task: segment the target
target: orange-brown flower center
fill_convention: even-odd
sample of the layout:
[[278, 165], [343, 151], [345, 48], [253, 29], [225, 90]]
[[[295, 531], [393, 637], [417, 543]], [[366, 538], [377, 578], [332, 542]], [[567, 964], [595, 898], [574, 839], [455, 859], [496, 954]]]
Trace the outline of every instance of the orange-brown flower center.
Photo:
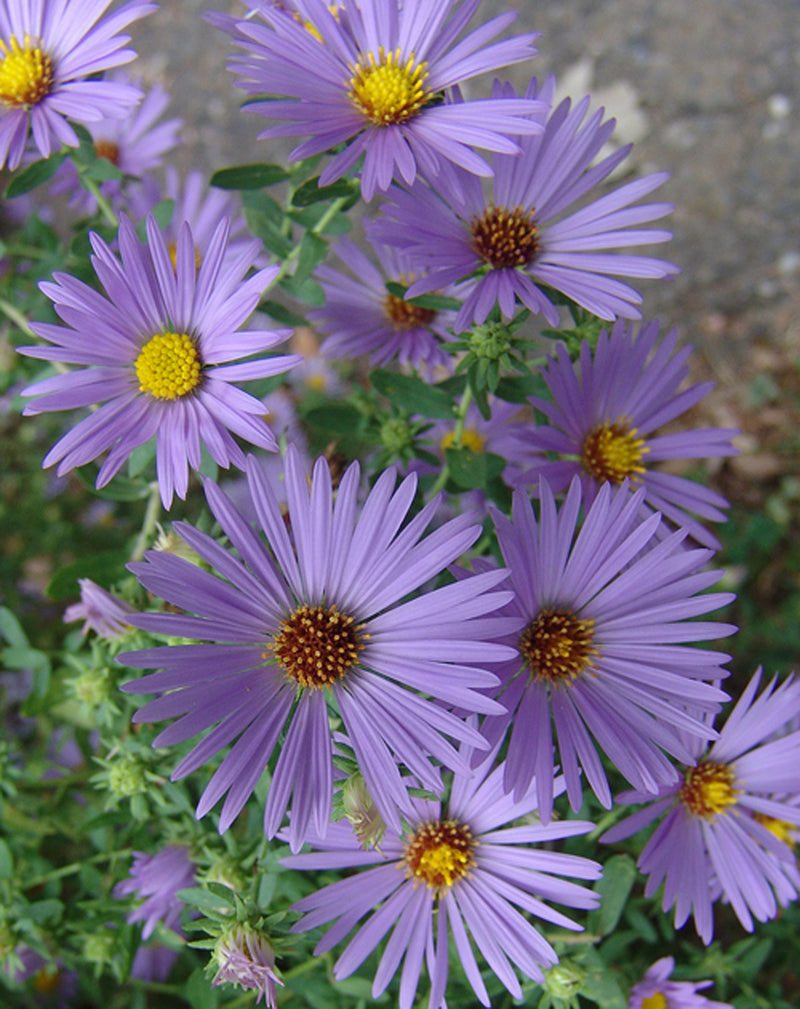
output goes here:
[[340, 612], [335, 606], [327, 607], [302, 605], [281, 623], [279, 632], [264, 654], [264, 658], [274, 658], [291, 678], [304, 688], [326, 688], [344, 677], [356, 662], [368, 636], [362, 633], [364, 625], [356, 625], [352, 617]]
[[435, 310], [422, 307], [389, 293], [386, 297], [383, 304], [385, 315], [396, 330], [408, 330], [414, 328], [430, 326], [437, 314]]
[[473, 248], [484, 261], [495, 269], [524, 266], [530, 263], [539, 249], [538, 232], [533, 209], [526, 212], [521, 205], [511, 208], [489, 205], [480, 216], [473, 217], [471, 227]]
[[597, 648], [593, 645], [594, 633], [594, 619], [580, 619], [569, 611], [550, 608], [541, 611], [527, 627], [520, 638], [519, 651], [526, 661], [534, 678], [556, 685], [571, 683], [591, 666], [598, 653]]
[[119, 160], [120, 150], [118, 144], [111, 140], [97, 140], [94, 145], [95, 154], [99, 158], [104, 158], [110, 162], [115, 166], [119, 166]]

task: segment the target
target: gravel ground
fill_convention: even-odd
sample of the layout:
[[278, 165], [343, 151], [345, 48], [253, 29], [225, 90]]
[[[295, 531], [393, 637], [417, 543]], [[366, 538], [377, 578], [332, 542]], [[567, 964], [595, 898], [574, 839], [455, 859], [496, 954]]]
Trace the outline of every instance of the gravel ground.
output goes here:
[[[676, 203], [671, 225], [676, 235], [667, 253], [683, 270], [674, 282], [645, 285], [645, 312], [681, 327], [722, 381], [734, 381], [751, 359], [753, 345], [767, 344], [794, 358], [800, 353], [800, 185], [800, 2], [796, 0], [673, 0], [668, 4], [645, 0], [563, 0], [555, 4], [517, 3], [519, 29], [540, 31], [539, 56], [526, 66], [513, 68], [509, 75], [523, 86], [530, 74], [556, 73], [565, 93], [578, 98], [588, 91], [618, 120], [618, 140], [637, 142], [629, 171], [669, 170], [672, 178], [658, 194]], [[208, 172], [225, 165], [283, 158], [288, 147], [255, 140], [262, 120], [239, 109], [239, 93], [225, 67], [231, 49], [225, 36], [201, 20], [209, 0], [163, 0], [160, 11], [134, 27], [135, 43], [143, 58], [138, 65], [146, 80], [161, 80], [173, 94], [173, 110], [186, 119], [184, 142], [176, 160], [180, 168], [198, 167]], [[242, 13], [244, 3], [219, 0], [217, 9]], [[506, 8], [499, 0], [484, 0], [485, 17]]]

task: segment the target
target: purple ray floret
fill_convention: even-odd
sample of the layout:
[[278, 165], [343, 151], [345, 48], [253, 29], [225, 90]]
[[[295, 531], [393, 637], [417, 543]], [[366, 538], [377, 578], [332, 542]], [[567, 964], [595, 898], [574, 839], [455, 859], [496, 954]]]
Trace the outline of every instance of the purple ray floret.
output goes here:
[[[455, 318], [454, 312], [417, 307], [387, 291], [386, 282], [409, 283], [410, 270], [402, 255], [389, 247], [378, 244], [373, 245], [373, 258], [368, 256], [349, 238], [339, 240], [334, 252], [348, 269], [347, 274], [326, 264], [318, 268], [315, 275], [322, 285], [326, 299], [324, 307], [310, 311], [309, 317], [325, 335], [320, 352], [325, 356], [340, 359], [369, 353], [371, 364], [380, 365], [395, 360], [429, 372], [437, 366], [452, 367], [451, 360], [442, 343], [453, 339], [448, 330]], [[453, 296], [455, 292], [451, 289], [440, 293]]]
[[711, 1000], [699, 993], [713, 984], [711, 980], [698, 982], [670, 980], [675, 966], [674, 957], [664, 957], [653, 963], [647, 971], [643, 979], [631, 988], [627, 1009], [644, 1009], [661, 1005], [665, 1009], [734, 1009], [730, 1004]]
[[359, 509], [360, 468], [355, 463], [346, 470], [334, 497], [330, 470], [324, 458], [316, 461], [310, 485], [299, 457], [290, 445], [286, 460], [286, 520], [259, 463], [250, 457], [246, 466], [250, 492], [266, 544], [214, 483], [206, 482], [207, 502], [239, 557], [194, 528], [179, 522], [176, 531], [218, 574], [206, 572], [180, 558], [152, 551], [131, 568], [146, 588], [192, 615], [144, 614], [132, 621], [148, 631], [199, 640], [207, 643], [164, 646], [121, 656], [128, 666], [164, 670], [125, 685], [127, 692], [163, 694], [136, 713], [137, 723], [179, 717], [154, 740], [157, 746], [173, 745], [215, 726], [178, 766], [174, 775], [181, 778], [237, 739], [206, 788], [197, 810], [202, 817], [226, 794], [219, 826], [224, 832], [238, 814], [276, 752], [263, 823], [269, 837], [279, 829], [292, 795], [291, 840], [296, 849], [312, 826], [321, 835], [329, 820], [333, 783], [330, 705], [345, 726], [362, 772], [383, 817], [399, 829], [399, 811], [408, 811], [410, 801], [396, 759], [412, 769], [424, 787], [439, 790], [438, 763], [460, 767], [462, 760], [445, 736], [485, 745], [477, 732], [448, 709], [500, 712], [503, 707], [480, 692], [498, 683], [484, 666], [511, 653], [493, 640], [514, 624], [493, 615], [511, 596], [495, 589], [507, 576], [502, 570], [419, 593], [477, 540], [481, 528], [460, 517], [425, 535], [439, 502], [435, 500], [406, 522], [416, 489], [416, 477], [408, 477], [395, 489], [395, 471], [383, 472]]
[[649, 803], [602, 836], [607, 844], [628, 837], [663, 816], [639, 858], [638, 867], [648, 878], [645, 893], [652, 897], [663, 883], [662, 909], [666, 912], [674, 905], [675, 927], [681, 927], [692, 914], [697, 933], [706, 945], [713, 939], [713, 905], [719, 898], [730, 904], [745, 930], [753, 932], [753, 919], [766, 922], [800, 894], [800, 878], [793, 849], [800, 823], [800, 731], [796, 728], [800, 714], [800, 682], [791, 676], [779, 684], [775, 676], [757, 697], [761, 676], [759, 668], [731, 712], [716, 741], [706, 750], [694, 741], [691, 765], [682, 777], [654, 798], [633, 790], [617, 797], [622, 804]]
[[[671, 238], [671, 232], [644, 226], [672, 211], [672, 204], [638, 202], [667, 181], [667, 173], [656, 173], [623, 185], [586, 203], [584, 199], [608, 177], [630, 151], [625, 147], [595, 164], [594, 159], [613, 132], [614, 120], [603, 121], [601, 108], [584, 123], [591, 102], [588, 96], [574, 106], [566, 99], [551, 113], [541, 134], [520, 138], [521, 154], [494, 154], [494, 178], [488, 195], [480, 181], [457, 167], [449, 167], [442, 181], [417, 182], [407, 191], [393, 186], [382, 208], [385, 217], [374, 229], [377, 238], [406, 250], [424, 276], [409, 287], [410, 298], [477, 274], [478, 279], [457, 316], [456, 332], [484, 322], [495, 305], [510, 319], [519, 303], [557, 327], [561, 316], [544, 288], [553, 288], [602, 319], [639, 318], [642, 298], [638, 291], [616, 277], [663, 278], [678, 272], [676, 266], [659, 258], [614, 250], [663, 242]], [[550, 76], [540, 89], [534, 78], [525, 96], [552, 102], [556, 81]], [[496, 87], [495, 96], [510, 101], [515, 91], [510, 85]]]
[[718, 547], [719, 542], [694, 516], [713, 522], [724, 521], [728, 502], [718, 493], [685, 477], [659, 471], [652, 464], [674, 459], [716, 458], [737, 453], [731, 439], [739, 433], [735, 428], [704, 428], [659, 434], [659, 430], [698, 404], [714, 385], [709, 382], [687, 386], [689, 346], [677, 350], [677, 330], [673, 329], [659, 341], [659, 322], [646, 323], [637, 330], [619, 321], [610, 332], [601, 331], [594, 353], [584, 340], [578, 362], [573, 364], [565, 347], [559, 343], [542, 374], [552, 398], [530, 397], [531, 404], [546, 416], [548, 423], [519, 425], [513, 434], [512, 465], [505, 475], [512, 484], [536, 486], [542, 477], [558, 493], [577, 475], [581, 479], [585, 500], [591, 502], [603, 482], [618, 484], [626, 479], [644, 488], [646, 504], [676, 525], [689, 528], [695, 539], [707, 546]]
[[[723, 572], [704, 569], [712, 551], [686, 547], [684, 530], [658, 540], [659, 515], [640, 519], [642, 491], [632, 495], [627, 488], [602, 488], [577, 529], [581, 500], [580, 482], [574, 480], [559, 511], [547, 483], [540, 484], [541, 516], [537, 523], [529, 498], [517, 490], [514, 495], [511, 520], [496, 512], [494, 517], [500, 548], [511, 575], [515, 598], [506, 611], [519, 617], [524, 630], [505, 640], [516, 647], [515, 660], [497, 669], [506, 688], [500, 696], [508, 712], [485, 720], [482, 728], [492, 742], [509, 733], [505, 784], [516, 796], [527, 790], [534, 775], [540, 783], [539, 810], [545, 823], [551, 815], [552, 797], [547, 791], [555, 762], [561, 763], [572, 808], [581, 808], [583, 779], [607, 809], [612, 803], [600, 752], [636, 787], [652, 793], [678, 775], [665, 754], [691, 759], [682, 735], [688, 733], [707, 741], [713, 734], [702, 714], [716, 711], [726, 696], [715, 683], [728, 673], [719, 665], [729, 656], [692, 645], [733, 633], [732, 625], [696, 619], [732, 601], [732, 594], [703, 592], [718, 581]], [[554, 755], [552, 722], [558, 749]]]
[[20, 348], [25, 355], [84, 367], [34, 383], [22, 393], [37, 398], [25, 407], [25, 415], [102, 405], [61, 438], [43, 459], [45, 467], [57, 463], [59, 475], [108, 453], [99, 469], [96, 486], [103, 487], [115, 476], [134, 449], [156, 437], [156, 466], [162, 501], [169, 508], [174, 493], [185, 499], [188, 487], [188, 467], [198, 470], [203, 446], [220, 467], [244, 467], [244, 455], [233, 434], [265, 450], [277, 451], [277, 441], [263, 418], [264, 404], [234, 384], [283, 373], [302, 360], [297, 355], [260, 356], [290, 336], [288, 331], [240, 329], [275, 276], [277, 265], [244, 278], [260, 251], [260, 243], [253, 241], [234, 258], [226, 256], [230, 224], [222, 218], [201, 257], [188, 224], [182, 224], [173, 259], [164, 236], [151, 216], [147, 221], [147, 242], [140, 242], [131, 223], [123, 217], [119, 229], [119, 258], [98, 235], [92, 234], [92, 264], [105, 296], [69, 274], [60, 273], [40, 285], [65, 325], [33, 323], [31, 329], [53, 346]]
[[315, 852], [287, 857], [283, 863], [293, 868], [316, 870], [370, 868], [342, 879], [301, 900], [294, 908], [304, 914], [291, 930], [301, 932], [334, 922], [315, 948], [315, 954], [326, 952], [356, 929], [333, 969], [337, 980], [352, 974], [391, 930], [378, 964], [371, 993], [377, 998], [400, 971], [399, 1008], [408, 1009], [413, 1006], [424, 959], [430, 979], [429, 1009], [444, 1007], [448, 975], [450, 937], [472, 990], [483, 1006], [491, 1005], [475, 954], [475, 947], [515, 1000], [523, 997], [515, 969], [541, 984], [544, 971], [559, 961], [555, 951], [531, 921], [532, 917], [564, 929], [581, 930], [575, 922], [550, 906], [551, 901], [571, 908], [592, 909], [598, 902], [596, 894], [571, 880], [597, 880], [602, 868], [588, 859], [551, 850], [551, 842], [591, 831], [592, 824], [570, 819], [546, 826], [518, 820], [536, 811], [535, 784], [514, 800], [505, 790], [503, 764], [497, 765], [493, 752], [471, 774], [455, 772], [450, 799], [442, 804], [416, 800], [403, 831], [387, 830], [378, 849], [363, 850], [347, 824], [333, 824], [325, 839], [314, 839]]
[[155, 3], [134, 0], [106, 15], [112, 0], [0, 0], [0, 165], [14, 170], [20, 163], [30, 134], [41, 156], [45, 158], [63, 145], [78, 147], [79, 139], [68, 120], [84, 124], [128, 114], [142, 96], [141, 90], [127, 83], [95, 77], [136, 58], [133, 51], [125, 48], [130, 36], [116, 34], [134, 21], [157, 9]]
[[255, 99], [248, 107], [282, 123], [263, 132], [261, 137], [308, 135], [290, 156], [300, 160], [345, 145], [321, 173], [320, 184], [326, 185], [348, 172], [364, 156], [361, 183], [364, 199], [370, 199], [376, 189], [385, 190], [394, 178], [410, 184], [420, 171], [434, 177], [445, 163], [455, 164], [477, 175], [491, 175], [491, 167], [472, 147], [514, 154], [520, 149], [511, 137], [540, 131], [545, 106], [537, 98], [496, 97], [461, 103], [441, 99], [448, 90], [467, 80], [534, 56], [534, 34], [529, 33], [501, 41], [491, 41], [515, 19], [516, 13], [502, 13], [462, 38], [463, 31], [479, 6], [479, 0], [404, 0], [342, 0], [332, 12], [325, 0], [304, 0], [302, 15], [262, 2], [253, 19], [233, 22], [227, 16], [211, 15], [211, 20], [230, 33], [244, 54], [234, 59], [229, 68], [241, 78], [236, 83]]
[[142, 904], [131, 912], [127, 918], [129, 923], [143, 922], [142, 939], [147, 940], [161, 921], [169, 929], [180, 932], [180, 916], [183, 903], [177, 896], [179, 890], [194, 887], [196, 868], [190, 858], [188, 849], [181, 845], [168, 845], [153, 855], [135, 851], [129, 878], [118, 883], [114, 889], [114, 896], [119, 898], [132, 896], [144, 899]]

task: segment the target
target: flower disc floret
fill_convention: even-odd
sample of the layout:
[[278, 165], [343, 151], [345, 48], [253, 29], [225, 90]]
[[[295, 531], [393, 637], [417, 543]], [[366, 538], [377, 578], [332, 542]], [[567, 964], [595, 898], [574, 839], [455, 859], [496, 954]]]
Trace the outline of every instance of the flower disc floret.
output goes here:
[[481, 214], [473, 217], [471, 225], [473, 245], [480, 258], [494, 269], [526, 266], [533, 260], [538, 250], [538, 231], [533, 210], [525, 211], [522, 205], [509, 208], [502, 206], [489, 205]]
[[197, 347], [191, 338], [185, 333], [166, 332], [154, 335], [144, 346], [134, 362], [140, 391], [148, 393], [157, 399], [172, 400], [185, 396], [195, 390], [201, 381], [202, 363]]
[[[329, 607], [303, 605], [282, 622], [280, 630], [271, 647], [271, 652], [289, 676], [304, 688], [319, 688], [329, 686], [343, 678], [356, 662], [365, 644], [361, 625], [356, 625], [352, 617], [340, 612], [335, 606]], [[264, 657], [270, 657], [269, 651]]]
[[707, 761], [689, 769], [685, 778], [685, 782], [680, 791], [680, 800], [691, 814], [706, 819], [711, 819], [735, 803], [740, 790], [735, 787], [735, 777], [733, 771], [727, 765], [711, 761]]
[[475, 845], [470, 828], [456, 820], [448, 819], [426, 823], [419, 827], [406, 842], [404, 859], [408, 876], [416, 881], [422, 881], [431, 889], [440, 894], [450, 889], [453, 884], [475, 867], [474, 849]]
[[26, 33], [22, 47], [13, 34], [7, 43], [0, 39], [0, 48], [3, 54], [0, 64], [0, 102], [11, 107], [26, 107], [37, 104], [50, 93], [54, 78], [54, 69], [52, 57], [38, 44], [32, 42]]
[[94, 146], [94, 150], [97, 157], [107, 160], [113, 165], [118, 166], [120, 159], [120, 149], [119, 144], [114, 141], [105, 139], [102, 139], [95, 142]]
[[546, 607], [528, 625], [520, 639], [520, 653], [526, 661], [533, 677], [557, 685], [565, 681], [572, 682], [591, 667], [592, 661], [598, 651], [593, 645], [595, 620], [578, 618], [573, 612]]
[[372, 124], [379, 126], [387, 126], [398, 123], [404, 123], [416, 116], [420, 109], [429, 102], [432, 96], [424, 87], [427, 76], [427, 66], [425, 62], [417, 63], [413, 52], [404, 62], [400, 48], [386, 54], [380, 46], [377, 60], [372, 52], [363, 55], [353, 67], [349, 95], [354, 104]]
[[645, 471], [642, 461], [644, 455], [648, 450], [644, 439], [640, 437], [628, 418], [619, 418], [614, 421], [604, 421], [589, 432], [584, 440], [581, 452], [581, 465], [589, 475], [599, 482], [607, 482], [618, 485], [627, 480], [635, 480]]
[[437, 314], [435, 310], [418, 306], [390, 293], [384, 301], [384, 309], [386, 316], [396, 330], [406, 330], [429, 326], [434, 320]]
[[661, 992], [657, 992], [652, 995], [644, 998], [642, 1002], [642, 1009], [668, 1009], [668, 1004], [665, 996]]

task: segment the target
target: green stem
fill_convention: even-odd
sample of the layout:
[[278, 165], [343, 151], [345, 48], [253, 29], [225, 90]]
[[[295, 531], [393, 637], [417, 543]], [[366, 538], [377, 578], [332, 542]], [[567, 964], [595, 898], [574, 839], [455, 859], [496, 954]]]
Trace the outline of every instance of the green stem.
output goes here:
[[32, 331], [26, 318], [15, 306], [1, 298], [0, 301], [0, 311], [19, 329], [29, 338], [34, 340], [38, 340], [36, 334]]
[[111, 852], [103, 852], [96, 855], [54, 870], [25, 882], [26, 890], [32, 889], [79, 871], [85, 865], [98, 863], [131, 854], [133, 848], [128, 848], [117, 851]]
[[150, 493], [147, 503], [143, 524], [136, 541], [131, 557], [132, 562], [141, 560], [147, 547], [160, 515], [161, 503], [159, 486], [157, 482], [152, 482], [150, 486]]
[[82, 174], [81, 179], [82, 184], [92, 195], [95, 199], [99, 209], [108, 224], [117, 229], [119, 225], [118, 218], [107, 199], [103, 195], [100, 190], [98, 183], [87, 176]]
[[[320, 219], [312, 228], [308, 229], [313, 235], [319, 235], [333, 218], [341, 209], [344, 205], [346, 201], [347, 197], [339, 197], [333, 201]], [[284, 260], [273, 284], [278, 284], [287, 275], [289, 267], [298, 257], [301, 249], [301, 243], [298, 243]]]
[[[467, 385], [460, 402], [456, 417], [456, 422], [453, 434], [452, 448], [458, 448], [462, 446], [467, 410], [473, 398], [471, 387]], [[432, 499], [445, 487], [449, 474], [447, 463], [443, 462], [440, 473], [429, 492], [428, 499]]]

